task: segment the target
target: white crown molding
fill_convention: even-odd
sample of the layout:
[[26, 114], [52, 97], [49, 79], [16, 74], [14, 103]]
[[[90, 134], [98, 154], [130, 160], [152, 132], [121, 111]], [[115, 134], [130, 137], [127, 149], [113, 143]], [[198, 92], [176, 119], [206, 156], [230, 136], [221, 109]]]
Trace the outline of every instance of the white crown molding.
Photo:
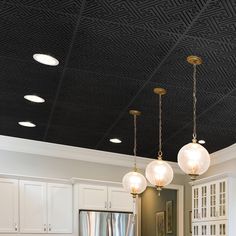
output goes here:
[[[96, 163], [127, 167], [132, 168], [133, 166], [133, 156], [130, 155], [120, 154], [109, 152], [95, 150], [64, 145], [52, 143], [31, 140], [0, 135], [0, 150], [1, 150], [31, 154], [50, 157], [77, 160]], [[137, 164], [140, 169], [144, 169], [147, 165], [152, 159], [145, 158], [141, 157], [137, 157]], [[180, 169], [177, 163], [173, 162], [168, 162], [173, 169], [174, 173], [179, 174], [184, 174]]]
[[[58, 158], [78, 160], [83, 161], [110, 165], [127, 167], [132, 168], [133, 164], [133, 156], [129, 155], [115, 153], [96, 150], [77, 147], [45, 142], [31, 140], [13, 137], [0, 135], [0, 150], [24, 153], [37, 155]], [[226, 148], [218, 151], [214, 153], [210, 154], [211, 158], [211, 166], [233, 159], [236, 159], [236, 143]], [[137, 157], [138, 168], [144, 169], [147, 165], [152, 159], [145, 158], [141, 157]], [[174, 170], [174, 173], [180, 174], [184, 174], [176, 162], [168, 162]]]
[[210, 157], [211, 155], [211, 166], [219, 164], [224, 162], [227, 161], [234, 159], [236, 159], [236, 143], [226, 148], [220, 150], [211, 154]]

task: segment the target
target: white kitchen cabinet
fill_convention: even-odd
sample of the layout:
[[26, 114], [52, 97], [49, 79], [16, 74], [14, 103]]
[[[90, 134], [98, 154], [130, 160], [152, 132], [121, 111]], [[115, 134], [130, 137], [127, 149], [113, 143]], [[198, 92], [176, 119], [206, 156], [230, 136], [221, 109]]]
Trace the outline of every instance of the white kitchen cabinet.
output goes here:
[[133, 200], [132, 196], [128, 193], [122, 188], [118, 187], [108, 187], [108, 209], [113, 211], [117, 211], [132, 212], [133, 210]]
[[80, 184], [79, 187], [79, 207], [80, 209], [93, 210], [107, 210], [108, 205], [107, 204], [107, 186], [94, 185]]
[[220, 176], [216, 176], [205, 180], [203, 179], [195, 182], [192, 191], [192, 198], [193, 202], [192, 207], [193, 217], [192, 221], [193, 221], [192, 229], [193, 235], [200, 236], [204, 235], [213, 236], [215, 235], [220, 236], [235, 236], [235, 230], [234, 223], [236, 219], [236, 207], [234, 203], [236, 196], [236, 178], [226, 175]]
[[18, 180], [8, 179], [0, 179], [0, 233], [13, 233], [18, 232]]
[[96, 210], [117, 211], [132, 212], [133, 206], [132, 200], [132, 196], [126, 192], [124, 190], [122, 187], [118, 187], [110, 186], [103, 185], [79, 184], [79, 207], [80, 209], [89, 210]]
[[48, 233], [72, 233], [72, 187], [71, 185], [63, 184], [57, 184], [49, 183], [48, 186], [47, 197], [48, 201]]
[[20, 232], [25, 233], [43, 233], [47, 232], [47, 207], [46, 196], [47, 184], [43, 182], [29, 181], [20, 181]]
[[72, 233], [72, 186], [64, 184], [39, 182], [33, 181], [20, 181], [20, 232], [23, 233]]

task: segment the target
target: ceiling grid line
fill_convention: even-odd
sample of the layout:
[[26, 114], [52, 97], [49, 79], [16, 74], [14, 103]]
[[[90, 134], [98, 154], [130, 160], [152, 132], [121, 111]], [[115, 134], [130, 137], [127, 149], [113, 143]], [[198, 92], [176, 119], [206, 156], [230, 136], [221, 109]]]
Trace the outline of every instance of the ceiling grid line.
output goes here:
[[60, 92], [63, 82], [65, 74], [67, 69], [67, 65], [69, 62], [70, 57], [72, 52], [72, 50], [76, 37], [78, 30], [78, 29], [82, 16], [86, 4], [86, 0], [83, 0], [78, 17], [73, 33], [72, 37], [66, 57], [63, 70], [57, 87], [56, 92], [56, 93], [51, 110], [49, 116], [43, 139], [44, 140], [46, 141], [48, 133], [53, 117], [54, 111], [56, 107], [57, 102]]
[[103, 136], [98, 142], [94, 148], [97, 149], [99, 148], [103, 141], [109, 134], [115, 126], [127, 111], [132, 104], [148, 83], [153, 77], [172, 53], [179, 44], [185, 37], [194, 24], [200, 17], [207, 8], [212, 1], [213, 0], [208, 0], [199, 12], [197, 16], [193, 19], [186, 29], [182, 35], [177, 41], [172, 48], [168, 51], [166, 55], [159, 64], [156, 68], [151, 74], [147, 80], [146, 80], [138, 91], [129, 102], [121, 112], [115, 120], [107, 130]]

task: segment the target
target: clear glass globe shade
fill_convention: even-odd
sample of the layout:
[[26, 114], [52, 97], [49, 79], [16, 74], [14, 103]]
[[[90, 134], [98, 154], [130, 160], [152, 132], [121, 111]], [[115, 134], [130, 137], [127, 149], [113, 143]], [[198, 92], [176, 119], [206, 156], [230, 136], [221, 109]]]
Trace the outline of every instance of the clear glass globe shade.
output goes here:
[[187, 174], [194, 177], [202, 174], [207, 171], [210, 165], [210, 156], [207, 150], [201, 145], [197, 143], [190, 143], [182, 147], [178, 153], [178, 163], [181, 169]]
[[173, 179], [173, 172], [172, 168], [167, 162], [160, 159], [156, 160], [155, 160], [149, 163], [146, 168], [146, 177], [151, 184], [161, 188], [169, 184], [170, 184]]
[[142, 174], [141, 174], [137, 172], [133, 171], [128, 173], [123, 177], [122, 181], [124, 189], [128, 192], [134, 195], [139, 194], [140, 194], [145, 191], [145, 190], [147, 186], [147, 182], [145, 178]]

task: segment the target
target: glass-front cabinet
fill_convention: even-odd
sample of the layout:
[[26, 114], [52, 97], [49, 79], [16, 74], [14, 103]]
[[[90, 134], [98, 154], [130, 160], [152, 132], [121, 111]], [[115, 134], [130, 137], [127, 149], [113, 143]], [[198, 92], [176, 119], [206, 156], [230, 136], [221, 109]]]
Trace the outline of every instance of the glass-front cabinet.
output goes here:
[[[193, 182], [192, 191], [192, 236], [201, 236], [205, 235], [210, 236], [235, 236], [236, 234], [235, 226], [236, 218], [236, 204], [234, 203], [236, 198], [236, 177], [229, 177], [224, 175], [224, 178], [219, 179], [215, 178], [208, 178], [208, 180], [198, 180]], [[210, 182], [209, 179], [213, 179]]]
[[225, 219], [227, 212], [227, 195], [227, 191], [226, 193], [227, 187], [227, 181], [225, 178], [225, 180], [213, 182], [211, 183], [207, 183], [203, 185], [195, 186], [193, 188], [193, 194], [192, 198], [193, 206], [192, 212], [193, 210], [193, 221], [215, 220], [220, 219], [218, 218]]

